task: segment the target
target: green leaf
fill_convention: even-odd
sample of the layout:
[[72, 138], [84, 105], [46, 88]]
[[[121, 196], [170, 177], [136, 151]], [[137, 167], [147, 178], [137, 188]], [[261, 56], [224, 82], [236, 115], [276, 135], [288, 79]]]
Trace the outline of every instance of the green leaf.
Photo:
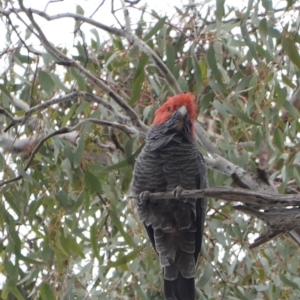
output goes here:
[[76, 168], [80, 165], [83, 153], [84, 153], [85, 147], [85, 141], [83, 137], [81, 136], [78, 143], [77, 147], [74, 154], [74, 159], [73, 164], [75, 169]]
[[219, 113], [228, 119], [232, 118], [231, 117], [227, 112], [223, 104], [221, 103], [219, 102], [221, 101], [215, 100], [213, 101], [213, 105]]
[[283, 152], [284, 146], [284, 139], [282, 131], [277, 127], [276, 126], [274, 133], [274, 143], [278, 149], [282, 152]]
[[254, 58], [259, 65], [261, 64], [259, 59], [257, 55], [257, 52], [255, 48], [254, 44], [251, 39], [247, 28], [246, 21], [244, 20], [241, 25], [241, 32], [243, 37], [246, 44], [249, 48], [249, 50], [252, 56], [252, 58]]
[[68, 198], [68, 196], [65, 190], [62, 189], [57, 193], [56, 198], [57, 200], [62, 207], [67, 210], [70, 208], [70, 202]]
[[105, 68], [107, 68], [114, 59], [118, 57], [119, 53], [120, 52], [115, 52], [111, 54], [107, 60], [104, 65]]
[[135, 157], [137, 157], [137, 156], [140, 152], [144, 146], [144, 142], [136, 151], [135, 153], [130, 156], [125, 160], [122, 161], [118, 163], [108, 167], [100, 171], [103, 172], [110, 172], [116, 170], [118, 170], [122, 168], [127, 167], [133, 160], [134, 162]]
[[283, 74], [281, 74], [282, 77], [282, 81], [291, 88], [294, 89], [296, 88], [296, 86], [288, 77]]
[[260, 126], [261, 124], [253, 120], [233, 106], [229, 104], [226, 104], [224, 108], [235, 116], [247, 123], [254, 125], [256, 125]]
[[201, 100], [201, 104], [200, 106], [201, 112], [205, 112], [203, 111], [208, 108], [213, 102], [214, 98], [214, 93], [212, 92], [210, 92], [205, 95], [204, 96]]
[[163, 27], [167, 18], [168, 17], [162, 17], [164, 18], [160, 18], [158, 22], [157, 22], [155, 26], [153, 26], [151, 30], [144, 36], [143, 40], [146, 41], [147, 41]]
[[284, 38], [282, 44], [283, 48], [287, 54], [288, 56], [295, 65], [299, 68], [300, 68], [300, 60], [299, 51], [295, 44], [295, 43], [292, 39], [288, 38]]
[[4, 94], [10, 99], [12, 99], [12, 98], [9, 91], [7, 89], [3, 84], [0, 84], [0, 89], [3, 93]]
[[134, 159], [132, 151], [133, 152], [132, 148], [133, 150], [134, 141], [135, 143], [135, 138], [133, 138], [129, 140], [128, 141], [125, 145], [124, 149], [126, 157], [129, 158], [128, 163], [132, 165], [134, 165], [135, 160]]
[[27, 256], [23, 256], [21, 253], [19, 256], [19, 259], [27, 263], [28, 263], [41, 266], [43, 265], [43, 262], [41, 261], [35, 260]]
[[93, 193], [101, 192], [102, 189], [101, 184], [97, 177], [88, 170], [86, 170], [84, 175], [84, 179], [86, 188], [87, 188]]
[[83, 252], [82, 245], [79, 245], [73, 237], [69, 236], [68, 239], [68, 245], [70, 246], [71, 252], [76, 254], [78, 255], [83, 259], [85, 259], [85, 256]]
[[76, 102], [75, 105], [74, 103], [68, 112], [63, 118], [62, 120], [62, 124], [61, 127], [67, 126], [66, 125], [67, 123], [73, 115], [78, 105]]
[[99, 253], [100, 249], [98, 249], [98, 241], [97, 232], [95, 224], [93, 224], [90, 229], [90, 238], [92, 246], [93, 253], [96, 258], [97, 258], [99, 262], [100, 260]]
[[196, 79], [197, 94], [201, 92], [202, 88], [202, 74], [201, 69], [198, 62], [195, 57], [196, 56], [192, 55], [192, 61], [195, 75]]
[[225, 0], [217, 0], [216, 3], [216, 18], [220, 23], [222, 19], [224, 14], [224, 8]]
[[286, 99], [283, 103], [283, 106], [288, 112], [290, 114], [295, 118], [299, 118], [300, 114], [299, 113], [291, 103], [287, 100]]
[[120, 221], [119, 217], [116, 212], [115, 209], [114, 205], [110, 205], [112, 206], [112, 210], [110, 212], [110, 216], [113, 223], [116, 227], [120, 233], [123, 237], [127, 244], [132, 247], [135, 248], [135, 244], [129, 234], [124, 230], [124, 226]]
[[264, 43], [268, 42], [267, 41], [267, 37], [268, 27], [266, 18], [264, 18], [260, 21], [259, 26], [259, 32]]
[[280, 274], [279, 276], [282, 282], [286, 285], [293, 288], [294, 289], [295, 289], [299, 290], [299, 286], [295, 283], [287, 278], [284, 274]]
[[222, 76], [217, 65], [215, 53], [214, 47], [212, 46], [210, 46], [207, 52], [207, 57], [208, 65], [209, 65], [211, 69], [213, 74], [222, 90], [224, 90], [226, 89], [222, 79]]
[[206, 266], [203, 274], [199, 281], [198, 286], [201, 287], [205, 286], [206, 284], [210, 279], [214, 272], [213, 268], [212, 268], [211, 264], [207, 264]]
[[84, 11], [82, 7], [80, 5], [76, 5], [76, 13], [80, 15], [84, 15]]
[[40, 290], [40, 294], [42, 298], [42, 300], [56, 300], [56, 298], [52, 290], [48, 284], [49, 283], [43, 282], [41, 285]]
[[89, 31], [95, 36], [97, 44], [97, 49], [101, 48], [100, 47], [100, 39], [98, 31], [94, 28], [93, 28]]
[[202, 59], [199, 64], [201, 71], [202, 81], [207, 80], [207, 64], [205, 60], [203, 59]]
[[16, 286], [14, 285], [15, 286], [11, 286], [10, 285], [9, 290], [18, 300], [23, 300], [25, 299], [20, 292]]
[[18, 274], [18, 273], [15, 266], [11, 263], [7, 257], [5, 257], [3, 265], [6, 272], [10, 279], [11, 280], [17, 280]]
[[142, 54], [139, 60], [139, 62], [134, 75], [133, 82], [132, 94], [131, 98], [128, 103], [130, 104], [128, 105], [132, 105], [139, 99], [144, 81], [145, 77], [145, 73], [144, 68], [148, 60], [148, 56], [147, 56], [144, 54]]
[[177, 80], [180, 87], [183, 92], [188, 92], [189, 88], [187, 84], [187, 81], [181, 76], [179, 76], [178, 80]]
[[72, 211], [74, 211], [74, 212], [82, 206], [84, 202], [87, 197], [87, 191], [83, 190], [85, 191], [82, 191], [76, 200], [73, 206], [72, 207]]
[[134, 250], [129, 253], [125, 255], [120, 255], [120, 257], [115, 261], [108, 264], [109, 267], [117, 267], [126, 264], [130, 262], [136, 258], [140, 251], [139, 248], [138, 250]]
[[38, 79], [41, 86], [43, 90], [44, 90], [49, 94], [50, 94], [54, 91], [55, 87], [55, 84], [53, 80], [49, 74], [41, 70], [39, 70], [38, 75]]
[[166, 63], [167, 67], [172, 73], [174, 72], [175, 62], [175, 50], [172, 44], [168, 43], [167, 42], [166, 49], [166, 57], [167, 55]]
[[266, 13], [267, 12], [272, 9], [272, 1], [268, 0], [262, 0], [262, 6], [266, 9]]
[[21, 212], [20, 205], [17, 204], [19, 203], [16, 203], [14, 195], [11, 195], [11, 193], [5, 193], [5, 198], [10, 207], [14, 212], [15, 213], [16, 213], [18, 217], [21, 217], [22, 213]]
[[159, 32], [156, 38], [156, 42], [158, 46], [159, 55], [162, 57], [164, 56], [165, 52], [165, 48], [167, 40], [166, 38], [167, 30], [166, 26], [163, 26]]
[[75, 69], [71, 69], [71, 73], [77, 82], [78, 88], [81, 91], [86, 91], [86, 81], [80, 74], [79, 75]]

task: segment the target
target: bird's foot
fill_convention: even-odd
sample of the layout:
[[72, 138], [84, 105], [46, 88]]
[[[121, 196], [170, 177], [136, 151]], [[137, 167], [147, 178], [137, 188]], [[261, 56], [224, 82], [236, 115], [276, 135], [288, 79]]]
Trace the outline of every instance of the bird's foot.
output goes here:
[[186, 202], [187, 200], [180, 197], [180, 196], [184, 190], [181, 186], [177, 186], [172, 192], [173, 196], [179, 200], [184, 201], [182, 202]]
[[141, 192], [138, 198], [137, 204], [138, 206], [142, 206], [146, 204], [146, 203], [149, 199], [150, 192], [148, 191], [144, 191], [142, 192]]

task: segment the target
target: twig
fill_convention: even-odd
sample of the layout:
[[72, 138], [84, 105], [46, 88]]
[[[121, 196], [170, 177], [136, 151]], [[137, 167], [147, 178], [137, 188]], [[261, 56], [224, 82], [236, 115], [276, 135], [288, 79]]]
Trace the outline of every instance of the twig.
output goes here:
[[44, 11], [46, 11], [49, 4], [52, 3], [58, 2], [62, 2], [65, 0], [50, 0], [52, 1], [48, 1], [44, 9]]
[[92, 18], [96, 12], [100, 9], [103, 4], [104, 4], [105, 0], [103, 0], [94, 11], [90, 16], [90, 18]]
[[125, 22], [125, 28], [126, 32], [132, 34], [130, 18], [128, 9], [127, 8], [124, 0], [121, 0], [122, 8], [124, 16]]
[[111, 12], [117, 22], [122, 29], [124, 28], [124, 27], [119, 20], [115, 14], [116, 11], [118, 11], [114, 9], [114, 0], [111, 0]]
[[[40, 111], [53, 105], [64, 102], [71, 101], [80, 97], [84, 98], [90, 102], [94, 102], [98, 103], [102, 105], [109, 111], [110, 111], [115, 118], [117, 122], [121, 124], [132, 125], [131, 120], [127, 117], [117, 112], [114, 107], [98, 96], [89, 93], [76, 91], [72, 93], [59, 97], [48, 100], [31, 108], [27, 109], [23, 117], [14, 117], [8, 112], [5, 109], [0, 107], [0, 114], [4, 114], [11, 122], [11, 123], [8, 127], [3, 130], [6, 132], [12, 127], [19, 124], [25, 124], [28, 120], [35, 112]], [[145, 136], [143, 130], [139, 135]]]
[[[83, 120], [74, 126], [70, 127], [64, 127], [49, 134], [42, 138], [41, 139], [32, 151], [30, 156], [24, 168], [25, 173], [26, 172], [32, 162], [35, 155], [43, 144], [45, 142], [52, 137], [57, 135], [69, 133], [73, 131], [76, 131], [81, 128], [84, 124], [88, 123], [92, 123], [100, 125], [113, 127], [121, 130], [128, 134], [138, 134], [138, 130], [133, 127], [131, 127], [117, 123], [110, 122], [102, 120], [92, 118], [88, 118], [88, 119]], [[1, 183], [0, 182], [0, 187], [13, 182], [19, 180], [23, 178], [23, 175], [19, 175], [15, 177], [8, 180], [6, 180]]]
[[15, 122], [16, 119], [20, 119], [19, 118], [15, 118], [5, 109], [0, 107], [0, 114], [2, 114], [6, 116], [10, 121]]
[[[30, 9], [30, 13], [38, 14], [39, 16], [43, 17], [49, 21], [62, 18], [72, 18], [95, 26], [96, 27], [106, 31], [106, 32], [120, 36], [126, 37], [130, 42], [136, 46], [150, 58], [155, 64], [158, 69], [162, 74], [172, 90], [175, 94], [182, 92], [180, 87], [173, 75], [165, 65], [156, 53], [144, 42], [136, 36], [125, 30], [121, 30], [116, 28], [110, 27], [80, 15], [70, 13], [58, 14], [55, 16], [50, 16], [43, 12], [34, 9]], [[33, 18], [28, 15], [29, 11], [23, 6], [22, 7], [21, 11], [25, 11], [32, 22], [34, 26], [38, 31], [40, 36], [41, 34], [36, 25], [37, 25], [33, 20]], [[8, 15], [12, 12], [8, 10], [9, 11], [2, 12], [3, 15]], [[41, 41], [43, 37], [41, 35]], [[14, 10], [17, 12], [19, 10]], [[54, 53], [51, 51], [52, 55]], [[44, 45], [48, 48], [45, 44]]]
[[27, 49], [28, 53], [32, 53], [38, 56], [41, 54], [39, 53], [34, 51], [34, 50], [27, 46], [27, 45], [20, 35], [18, 31], [14, 25], [13, 24], [9, 16], [7, 16], [7, 18], [9, 25], [11, 25], [13, 30], [16, 34], [18, 37], [19, 41], [23, 44], [26, 49]]
[[96, 136], [92, 138], [92, 140], [98, 148], [111, 152], [114, 152], [116, 149], [115, 145], [111, 143], [112, 144], [105, 144], [101, 143], [99, 138], [100, 137]]
[[146, 125], [142, 122], [137, 114], [116, 92], [111, 89], [98, 78], [83, 67], [79, 64], [69, 58], [53, 46], [47, 39], [43, 32], [39, 26], [35, 21], [32, 14], [32, 10], [27, 10], [24, 6], [21, 0], [19, 0], [20, 5], [21, 9], [25, 12], [32, 23], [33, 27], [37, 30], [40, 39], [43, 44], [53, 56], [57, 58], [60, 63], [67, 66], [72, 67], [76, 69], [81, 73], [91, 82], [106, 92], [126, 113], [130, 118], [133, 124], [142, 132], [146, 133], [148, 129]]

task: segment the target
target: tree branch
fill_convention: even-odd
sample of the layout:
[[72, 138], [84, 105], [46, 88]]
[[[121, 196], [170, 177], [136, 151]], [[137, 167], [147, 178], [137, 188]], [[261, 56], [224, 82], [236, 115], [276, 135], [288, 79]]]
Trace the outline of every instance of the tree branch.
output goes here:
[[[88, 119], [83, 120], [74, 126], [70, 127], [64, 127], [49, 134], [41, 138], [37, 144], [32, 151], [30, 156], [23, 170], [26, 172], [31, 164], [35, 156], [39, 149], [46, 141], [54, 136], [58, 135], [67, 134], [71, 132], [79, 130], [84, 124], [88, 123], [92, 123], [100, 125], [113, 127], [123, 131], [128, 134], [138, 134], [138, 130], [133, 127], [131, 127], [117, 123], [110, 122], [102, 120], [92, 118], [88, 118]], [[0, 187], [4, 186], [5, 185], [19, 180], [23, 178], [23, 175], [19, 175], [15, 177], [8, 180], [6, 180], [0, 183]], [[29, 145], [25, 145], [25, 147], [27, 146]]]
[[[46, 48], [48, 49], [43, 41], [41, 33], [38, 29], [38, 25], [34, 21], [31, 15], [31, 18], [28, 16], [33, 13], [45, 18], [49, 21], [57, 19], [66, 18], [70, 18], [87, 23], [103, 30], [111, 34], [114, 34], [118, 36], [122, 36], [128, 38], [129, 42], [135, 45], [151, 59], [155, 64], [164, 77], [166, 81], [175, 94], [182, 92], [180, 87], [177, 81], [172, 74], [159, 57], [147, 44], [136, 36], [126, 30], [123, 30], [111, 27], [95, 21], [86, 17], [79, 15], [70, 13], [58, 14], [54, 16], [50, 16], [43, 12], [33, 9], [28, 10], [22, 5], [20, 11], [24, 11], [27, 15], [39, 33], [42, 41]], [[7, 11], [3, 11], [2, 14], [6, 16], [13, 12], [9, 10]], [[19, 10], [15, 10], [16, 14]], [[50, 52], [54, 55], [52, 51]]]
[[[6, 132], [12, 127], [19, 124], [25, 124], [29, 119], [35, 112], [40, 111], [53, 105], [60, 103], [74, 100], [80, 97], [84, 98], [90, 102], [94, 102], [100, 104], [106, 108], [115, 117], [116, 121], [121, 124], [132, 125], [131, 120], [127, 117], [117, 112], [114, 107], [98, 96], [85, 92], [76, 91], [72, 93], [59, 97], [48, 100], [31, 108], [27, 109], [24, 116], [15, 118], [8, 112], [3, 108], [0, 107], [0, 113], [6, 116], [11, 122], [8, 127], [3, 130]], [[143, 132], [139, 132], [140, 135], [145, 136], [144, 130]]]
[[[221, 200], [232, 202], [242, 202], [246, 204], [250, 204], [252, 206], [264, 208], [285, 207], [300, 206], [300, 194], [286, 194], [276, 195], [250, 190], [238, 188], [224, 187], [213, 187], [215, 188], [210, 188], [195, 190], [184, 190], [178, 197], [182, 199], [187, 198], [193, 198], [193, 199], [205, 197], [212, 197]], [[174, 199], [174, 194], [171, 192], [160, 192], [158, 193], [152, 193], [148, 196], [150, 200]]]
[[[166, 81], [175, 94], [177, 93], [181, 93], [182, 91], [177, 81], [173, 75], [165, 65], [158, 55], [143, 41], [136, 36], [126, 30], [121, 30], [116, 28], [110, 27], [80, 15], [69, 13], [59, 14], [54, 16], [50, 16], [43, 12], [34, 9], [30, 9], [30, 13], [34, 13], [44, 18], [49, 21], [64, 18], [70, 18], [90, 24], [107, 32], [119, 36], [126, 37], [129, 41], [135, 45], [153, 61], [160, 72], [164, 77]], [[94, 78], [90, 78], [93, 83], [99, 84], [100, 88], [109, 93], [107, 90], [108, 87], [104, 88], [102, 82], [98, 83], [99, 79], [89, 73], [83, 68], [75, 62], [71, 60], [58, 51], [54, 46], [50, 44], [44, 36], [40, 28], [37, 28], [37, 23], [35, 27], [41, 36], [41, 40], [45, 46], [54, 56], [63, 61], [67, 61], [66, 64], [71, 64], [88, 78], [90, 75]], [[212, 143], [206, 133], [200, 125], [196, 123], [196, 135], [198, 140], [209, 153], [216, 153], [220, 154], [220, 152]], [[122, 105], [116, 99], [112, 97], [126, 112], [132, 120], [133, 120]], [[6, 11], [1, 13], [6, 16], [14, 11]], [[142, 128], [144, 133], [146, 133], [145, 128]], [[31, 15], [31, 22], [33, 19]]]
[[214, 158], [205, 157], [205, 162], [208, 168], [215, 170], [231, 177], [235, 180], [239, 180], [239, 184], [245, 188], [265, 193], [273, 194], [277, 194], [277, 191], [275, 187], [263, 181], [255, 175], [247, 172], [240, 167], [234, 164], [217, 154], [212, 157]]
[[[267, 223], [267, 230], [251, 244], [250, 248], [256, 247], [268, 241], [281, 234], [291, 231], [300, 226], [300, 194], [286, 195], [277, 195], [242, 189], [225, 187], [214, 187], [216, 188], [211, 188], [195, 190], [185, 190], [178, 196], [180, 199], [193, 198], [212, 197], [218, 200], [233, 202], [242, 202], [248, 206], [239, 205], [233, 207], [235, 209], [256, 217]], [[164, 199], [174, 199], [174, 195], [173, 192], [150, 193], [148, 200], [157, 201]], [[137, 199], [136, 195], [129, 197]]]
[[23, 12], [25, 12], [28, 17], [32, 23], [33, 27], [35, 28], [38, 33], [40, 40], [45, 47], [55, 58], [59, 60], [60, 63], [66, 66], [75, 68], [78, 72], [82, 74], [93, 84], [97, 86], [107, 93], [126, 113], [129, 117], [134, 125], [141, 131], [145, 133], [147, 132], [148, 128], [140, 119], [138, 115], [133, 108], [126, 103], [118, 94], [109, 87], [100, 79], [88, 71], [83, 67], [77, 63], [73, 60], [69, 58], [57, 49], [49, 42], [41, 29], [34, 19], [32, 14], [32, 10], [29, 10], [25, 8], [21, 0], [18, 1]]

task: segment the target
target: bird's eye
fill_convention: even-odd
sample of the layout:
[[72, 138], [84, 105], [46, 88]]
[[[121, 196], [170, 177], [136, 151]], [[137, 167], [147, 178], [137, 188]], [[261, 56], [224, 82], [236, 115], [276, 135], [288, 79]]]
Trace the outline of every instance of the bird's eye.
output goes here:
[[170, 112], [171, 110], [170, 106], [169, 108], [168, 106], [166, 109], [167, 112]]

